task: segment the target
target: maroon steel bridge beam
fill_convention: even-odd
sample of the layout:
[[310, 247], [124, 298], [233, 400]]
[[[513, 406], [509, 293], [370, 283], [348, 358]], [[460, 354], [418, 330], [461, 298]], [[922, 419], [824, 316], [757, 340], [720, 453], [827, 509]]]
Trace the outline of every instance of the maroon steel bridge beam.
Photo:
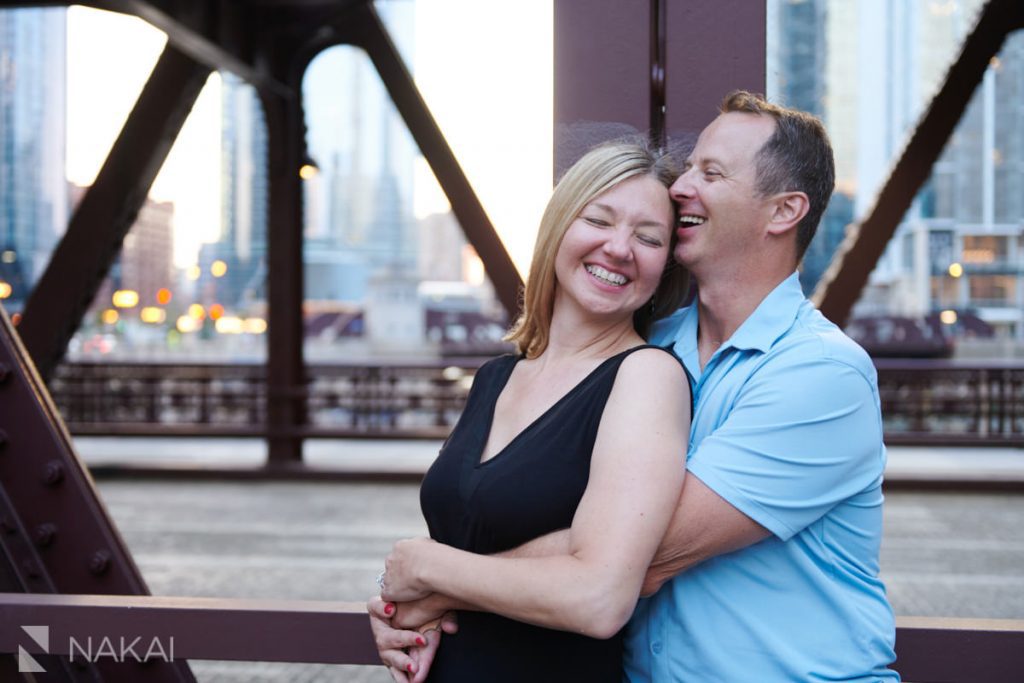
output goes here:
[[28, 297], [19, 331], [43, 379], [48, 378], [65, 353], [67, 344], [79, 326], [145, 200], [149, 190], [210, 72], [209, 68], [198, 63], [172, 46], [167, 46], [161, 56], [91, 188], [84, 195], [46, 269]]
[[[91, 637], [94, 643], [122, 635], [139, 640], [135, 651], [140, 655], [156, 641], [156, 651], [166, 655], [173, 644], [175, 658], [344, 664], [379, 664], [362, 604], [337, 602], [72, 595], [68, 596], [0, 593], [0, 653], [17, 651], [20, 645], [33, 655], [41, 652], [17, 625], [22, 624], [50, 624], [50, 653], [83, 657], [82, 646]], [[953, 683], [1018, 683], [1024, 663], [1024, 621], [1015, 620], [897, 617], [896, 668], [905, 680]]]
[[697, 2], [678, 0], [661, 0], [667, 4], [665, 15], [665, 125], [668, 138], [684, 145], [692, 145], [700, 131], [717, 116], [719, 103], [728, 92], [739, 88], [764, 94], [766, 73], [766, 3], [762, 0], [719, 0], [715, 2]]
[[[268, 138], [268, 174], [269, 196], [268, 232], [268, 332], [267, 397], [268, 467], [296, 466], [302, 463], [302, 438], [295, 436], [295, 428], [307, 422], [304, 395], [303, 327], [302, 310], [304, 283], [304, 266], [302, 249], [303, 197], [299, 173], [304, 148], [304, 129], [301, 99], [263, 92], [261, 98], [266, 118]], [[285, 74], [290, 85], [301, 85], [301, 72]]]
[[963, 114], [992, 57], [998, 53], [1007, 35], [1024, 27], [1024, 4], [1019, 0], [989, 0], [981, 12], [977, 23], [963, 45], [960, 55], [950, 68], [942, 85], [923, 114], [865, 218], [851, 227], [817, 286], [812, 299], [826, 317], [841, 325], [845, 322], [879, 259]]
[[763, 93], [765, 82], [765, 2], [745, 0], [724, 0], [717, 2], [687, 2], [683, 0], [651, 0], [626, 4], [612, 0], [556, 0], [554, 17], [555, 35], [555, 172], [560, 173], [592, 145], [608, 139], [639, 133], [675, 148], [690, 146], [701, 129], [716, 116], [719, 102], [728, 91], [741, 88]]
[[260, 34], [258, 23], [252, 21], [255, 14], [250, 3], [241, 3], [234, 0], [90, 0], [83, 3], [98, 8], [137, 16], [166, 34], [170, 43], [197, 61], [213, 68], [230, 71], [259, 89], [285, 96], [293, 94], [289, 87], [273, 76], [264, 64], [255, 59], [255, 42]]
[[[3, 309], [0, 306], [0, 590], [39, 593], [147, 594], [148, 590], [119, 533], [107, 515], [92, 480], [72, 448], [70, 438], [42, 382]], [[185, 662], [172, 665], [158, 665], [146, 670], [146, 678], [158, 681], [193, 681]], [[84, 679], [86, 674], [60, 664], [68, 676], [60, 680]], [[106, 677], [112, 673], [105, 664], [92, 673]], [[4, 624], [32, 624], [1, 619]]]
[[654, 75], [661, 72], [656, 37], [660, 13], [656, 1], [623, 3], [618, 0], [555, 0], [554, 9], [554, 168], [556, 178], [576, 161], [589, 147], [604, 140], [631, 134], [651, 135], [656, 124], [654, 110], [660, 108], [660, 97], [654, 85]]
[[110, 638], [115, 651], [119, 650], [118, 636], [125, 636], [129, 642], [138, 637], [135, 652], [140, 658], [151, 645], [158, 662], [161, 654], [169, 655], [172, 647], [175, 660], [194, 659], [342, 664], [380, 664], [372, 638], [365, 606], [361, 603], [287, 600], [254, 600], [182, 597], [67, 595], [31, 595], [0, 593], [0, 653], [17, 652], [20, 645], [32, 654], [42, 653], [18, 625], [49, 624], [50, 654], [83, 656], [81, 648], [90, 641], [96, 649], [104, 637]]

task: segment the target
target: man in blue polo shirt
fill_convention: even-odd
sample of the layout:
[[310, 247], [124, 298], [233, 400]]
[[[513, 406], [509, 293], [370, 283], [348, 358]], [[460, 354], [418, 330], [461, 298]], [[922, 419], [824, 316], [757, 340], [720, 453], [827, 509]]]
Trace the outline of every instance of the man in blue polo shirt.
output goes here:
[[756, 681], [760, 682], [900, 680], [888, 666], [894, 659], [894, 618], [878, 575], [882, 520], [881, 480], [885, 461], [876, 373], [867, 354], [820, 314], [802, 294], [795, 268], [811, 240], [833, 189], [835, 163], [822, 123], [809, 115], [770, 104], [758, 96], [740, 92], [726, 97], [719, 117], [702, 132], [684, 173], [670, 189], [678, 208], [676, 260], [689, 269], [699, 292], [694, 303], [655, 325], [651, 342], [673, 346], [690, 376], [694, 402], [687, 477], [676, 514], [648, 576], [644, 592], [658, 591], [639, 604], [628, 630], [626, 672], [630, 681]]
[[[808, 114], [770, 104], [758, 96], [739, 91], [726, 97], [719, 116], [701, 134], [683, 174], [670, 189], [678, 208], [676, 260], [689, 269], [698, 290], [695, 302], [654, 325], [651, 342], [673, 347], [690, 377], [694, 403], [686, 478], [675, 515], [647, 576], [642, 599], [627, 629], [625, 670], [627, 681], [663, 683], [758, 683], [899, 681], [899, 675], [887, 667], [894, 659], [894, 618], [878, 574], [882, 530], [881, 485], [885, 456], [875, 370], [867, 354], [820, 314], [802, 294], [796, 271], [835, 186], [833, 153], [822, 123]], [[389, 626], [380, 600], [372, 620], [383, 659], [394, 666], [411, 660], [397, 648], [406, 645]], [[568, 532], [556, 532], [514, 551], [526, 555], [569, 552]], [[417, 675], [423, 677], [438, 642], [435, 632]]]

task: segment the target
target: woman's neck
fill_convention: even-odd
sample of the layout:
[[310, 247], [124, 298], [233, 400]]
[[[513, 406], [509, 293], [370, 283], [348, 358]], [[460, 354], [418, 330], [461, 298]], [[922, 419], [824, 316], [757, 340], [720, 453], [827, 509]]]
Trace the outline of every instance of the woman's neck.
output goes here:
[[576, 315], [564, 309], [556, 301], [551, 321], [548, 344], [544, 354], [550, 359], [560, 359], [575, 358], [580, 359], [605, 358], [642, 343], [642, 339], [633, 326], [631, 315], [623, 319], [611, 320], [591, 319], [585, 316]]

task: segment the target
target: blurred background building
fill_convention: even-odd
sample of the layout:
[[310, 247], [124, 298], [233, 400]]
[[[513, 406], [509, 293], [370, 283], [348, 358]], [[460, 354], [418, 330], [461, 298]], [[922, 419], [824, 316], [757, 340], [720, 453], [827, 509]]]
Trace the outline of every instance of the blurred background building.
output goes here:
[[[960, 355], [1018, 355], [1024, 335], [1024, 288], [1021, 239], [1024, 223], [1024, 98], [1024, 36], [1019, 32], [1010, 37], [994, 59], [928, 181], [905, 216], [855, 310], [850, 332], [856, 334], [866, 329], [899, 329], [893, 321], [909, 321], [924, 334], [950, 338]], [[855, 3], [832, 0], [771, 0], [769, 6], [769, 88], [780, 100], [823, 117], [836, 148], [837, 191], [802, 267], [804, 290], [812, 291], [844, 235], [846, 225], [866, 213], [893, 160], [930, 99], [984, 3], [979, 0], [873, 0]], [[894, 319], [879, 327], [879, 319]]]
[[65, 152], [65, 9], [56, 8], [0, 11], [0, 295], [9, 311], [19, 311], [31, 287], [42, 271], [58, 238], [65, 230], [68, 218], [68, 185], [64, 174]]
[[[304, 167], [306, 352], [320, 359], [394, 354], [436, 356], [449, 350], [493, 352], [508, 321], [496, 303], [480, 264], [449, 210], [418, 207], [423, 161], [366, 55], [344, 45], [325, 50], [311, 64], [304, 81], [308, 162]], [[942, 352], [972, 355], [1017, 355], [1024, 344], [1024, 243], [1024, 35], [1017, 33], [993, 61], [931, 177], [905, 217], [855, 311], [850, 331], [890, 329], [882, 319], [912, 321], [909, 328], [942, 340]], [[768, 92], [774, 99], [813, 112], [825, 120], [837, 152], [837, 192], [804, 261], [800, 280], [812, 292], [851, 223], [866, 213], [890, 166], [973, 23], [983, 0], [768, 0]], [[219, 211], [211, 234], [187, 263], [169, 261], [170, 239], [153, 225], [183, 227], [173, 204], [150, 204], [126, 241], [127, 250], [79, 335], [79, 343], [98, 334], [121, 339], [120, 350], [138, 348], [140, 329], [153, 351], [262, 356], [267, 281], [267, 134], [261, 106], [252, 87], [227, 73], [219, 77], [220, 152], [210, 151], [220, 168]], [[68, 220], [75, 199], [65, 177], [67, 9], [0, 10], [0, 295], [9, 311], [18, 312]], [[416, 2], [378, 2], [380, 13], [413, 71], [417, 70]], [[119, 324], [109, 325], [112, 291], [138, 288], [139, 305], [119, 312]], [[162, 322], [127, 326], [149, 305], [166, 307]], [[151, 300], [162, 287], [170, 291], [172, 307]], [[220, 316], [250, 322], [249, 326], [215, 325]], [[243, 328], [248, 341], [227, 337]]]

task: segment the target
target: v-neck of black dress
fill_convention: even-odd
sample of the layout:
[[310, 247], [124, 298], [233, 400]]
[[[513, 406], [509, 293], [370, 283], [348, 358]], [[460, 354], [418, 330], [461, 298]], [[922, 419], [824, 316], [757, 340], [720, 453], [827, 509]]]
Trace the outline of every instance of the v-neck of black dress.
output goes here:
[[558, 413], [562, 404], [572, 400], [577, 393], [585, 390], [592, 381], [597, 381], [607, 373], [603, 372], [606, 365], [614, 364], [616, 369], [621, 360], [639, 347], [633, 347], [603, 360], [592, 370], [543, 412], [521, 430], [496, 453], [485, 461], [480, 460], [490, 438], [496, 415], [497, 402], [511, 377], [522, 356], [503, 356], [502, 359], [511, 358], [512, 362], [503, 363], [502, 371], [491, 389], [493, 393], [493, 401], [487, 401], [490, 408], [485, 419], [480, 421], [484, 428], [480, 436], [482, 440], [476, 466], [480, 468], [493, 462], [515, 446], [516, 441], [533, 430], [542, 428], [544, 423], [549, 417]]
[[[623, 359], [645, 346], [638, 346], [606, 359], [488, 460], [480, 462], [493, 423], [496, 403], [520, 357], [509, 355], [491, 360], [478, 370], [462, 416], [427, 473], [421, 488], [421, 504], [432, 538], [450, 546], [485, 555], [508, 550], [550, 532], [570, 527], [589, 478], [591, 456], [604, 409]], [[554, 680], [620, 681], [621, 677], [621, 636], [603, 641], [517, 622], [492, 614], [469, 612], [461, 614], [459, 634], [444, 637], [429, 681], [541, 681]]]

